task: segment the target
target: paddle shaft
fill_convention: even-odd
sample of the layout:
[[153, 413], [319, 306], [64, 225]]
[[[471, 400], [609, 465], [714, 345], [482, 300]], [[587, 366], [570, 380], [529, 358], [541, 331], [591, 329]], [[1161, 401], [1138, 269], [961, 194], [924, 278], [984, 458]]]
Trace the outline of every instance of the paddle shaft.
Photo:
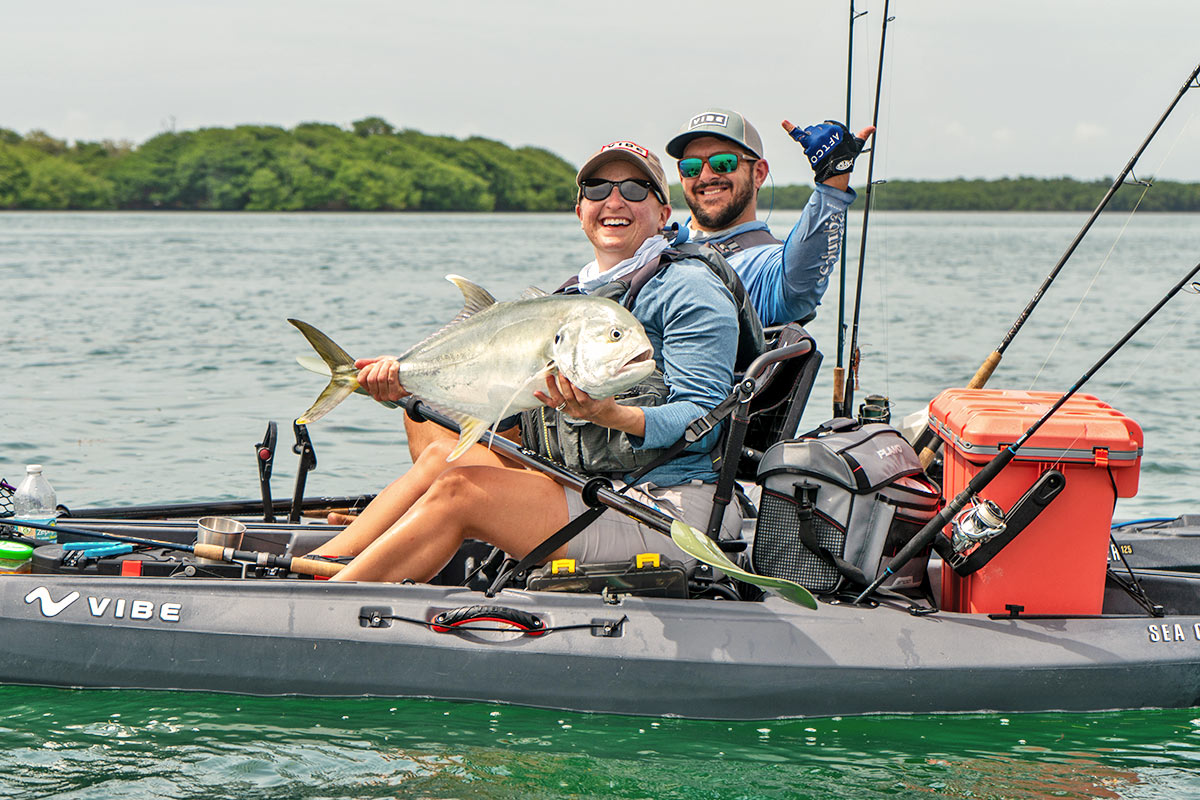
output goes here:
[[49, 525], [21, 520], [11, 520], [5, 523], [46, 531], [69, 533], [75, 535], [142, 545], [192, 553], [199, 557], [234, 563], [245, 563], [257, 566], [279, 568], [300, 574], [325, 577], [331, 577], [339, 572], [345, 565], [334, 562], [296, 557], [281, 556], [260, 551], [247, 551], [210, 544], [199, 544], [191, 545], [57, 525]]
[[[1189, 75], [1167, 108], [1109, 188], [1099, 203], [1013, 324], [998, 347], [984, 361], [966, 388], [973, 389], [983, 387], [1002, 358], [1005, 351], [1036, 307], [1065, 264], [1073, 254], [1093, 224], [1131, 172], [1139, 159], [1187, 91], [1198, 86], [1196, 82], [1200, 69], [1200, 63]], [[927, 425], [916, 440], [917, 448], [922, 466], [927, 468], [932, 461], [941, 442]]]
[[[594, 493], [595, 500], [648, 526], [666, 535], [670, 535], [673, 518], [661, 512], [625, 497], [609, 487], [601, 486], [591, 479], [578, 475], [547, 459], [543, 458], [507, 439], [487, 431], [480, 441], [484, 445], [523, 465], [541, 472], [565, 487], [583, 493], [586, 500], [588, 494]], [[415, 420], [429, 420], [449, 430], [459, 432], [459, 426], [453, 419], [433, 409], [410, 394], [398, 401]]]
[[966, 487], [956, 495], [938, 515], [921, 529], [893, 558], [889, 565], [853, 602], [859, 603], [871, 594], [891, 575], [899, 571], [914, 557], [932, 543], [936, 536], [971, 499], [986, 487], [1015, 456], [1017, 452], [1054, 413], [1063, 405], [1168, 302], [1191, 281], [1200, 270], [1199, 262], [1145, 315], [1115, 344], [1063, 395], [1013, 443], [999, 453], [973, 477]]

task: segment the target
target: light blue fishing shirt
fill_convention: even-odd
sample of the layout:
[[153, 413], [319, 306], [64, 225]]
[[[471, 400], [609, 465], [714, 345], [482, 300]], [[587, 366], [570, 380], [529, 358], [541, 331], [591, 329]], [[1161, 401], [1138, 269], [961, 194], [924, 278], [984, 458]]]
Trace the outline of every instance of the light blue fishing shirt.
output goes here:
[[[727, 255], [726, 259], [738, 274], [764, 326], [778, 325], [800, 320], [814, 313], [828, 285], [829, 277], [838, 262], [847, 208], [857, 196], [853, 190], [843, 191], [824, 184], [817, 184], [799, 219], [782, 245], [766, 244], [752, 247]], [[686, 227], [682, 227], [674, 243], [678, 244], [690, 240], [697, 243], [718, 242], [749, 230], [768, 230], [767, 223], [756, 220], [721, 231], [702, 235]]]
[[[635, 449], [667, 448], [682, 437], [688, 424], [711, 410], [731, 392], [738, 339], [738, 323], [732, 294], [705, 264], [693, 259], [674, 261], [647, 282], [638, 295], [632, 314], [643, 326], [654, 350], [654, 360], [664, 375], [668, 389], [667, 403], [645, 408], [645, 437], [628, 437]], [[662, 486], [675, 486], [695, 480], [714, 482], [717, 476], [710, 455], [718, 440], [716, 430], [692, 445], [677, 457], [650, 472], [643, 480]]]

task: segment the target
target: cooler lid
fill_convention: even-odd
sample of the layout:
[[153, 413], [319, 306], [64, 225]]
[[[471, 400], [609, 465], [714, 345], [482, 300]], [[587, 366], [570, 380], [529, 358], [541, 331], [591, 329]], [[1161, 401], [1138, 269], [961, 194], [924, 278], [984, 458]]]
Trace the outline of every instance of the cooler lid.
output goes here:
[[[940, 437], [966, 457], [988, 461], [1001, 450], [1014, 442], [1062, 396], [1058, 392], [955, 388], [943, 391], [930, 404], [930, 423]], [[1095, 463], [1098, 451], [1107, 450], [1106, 460], [1115, 467], [1135, 465], [1142, 454], [1143, 432], [1136, 422], [1092, 395], [1076, 394], [1054, 413], [1017, 453], [1016, 460], [1062, 460]]]

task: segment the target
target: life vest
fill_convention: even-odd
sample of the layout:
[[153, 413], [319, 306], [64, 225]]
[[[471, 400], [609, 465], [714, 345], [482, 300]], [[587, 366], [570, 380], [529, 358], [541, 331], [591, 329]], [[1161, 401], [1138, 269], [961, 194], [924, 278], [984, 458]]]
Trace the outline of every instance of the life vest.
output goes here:
[[[664, 449], [635, 449], [624, 432], [573, 418], [555, 410], [543, 406], [522, 414], [521, 427], [523, 444], [541, 455], [578, 472], [596, 475], [626, 475], [649, 463], [660, 455]], [[642, 287], [673, 262], [686, 259], [695, 259], [705, 264], [731, 292], [737, 309], [739, 336], [736, 369], [742, 370], [766, 349], [761, 323], [737, 274], [721, 254], [708, 245], [685, 243], [665, 249], [660, 257], [618, 280], [605, 284], [589, 294], [613, 299], [632, 311]], [[657, 368], [651, 375], [628, 391], [615, 397], [621, 405], [645, 407], [666, 404], [669, 392], [663, 374]], [[557, 289], [556, 293], [577, 292], [578, 276], [574, 276]]]

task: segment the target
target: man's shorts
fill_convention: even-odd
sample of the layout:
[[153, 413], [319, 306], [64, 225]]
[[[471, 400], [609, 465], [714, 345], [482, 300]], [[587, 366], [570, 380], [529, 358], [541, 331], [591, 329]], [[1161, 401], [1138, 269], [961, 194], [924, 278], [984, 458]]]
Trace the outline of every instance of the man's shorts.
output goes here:
[[[659, 553], [668, 558], [683, 561], [689, 569], [698, 562], [677, 547], [669, 537], [636, 521], [614, 509], [610, 508], [567, 544], [567, 556], [582, 563], [601, 563], [627, 560], [638, 554], [649, 552]], [[693, 481], [680, 486], [658, 487], [651, 483], [644, 483], [629, 489], [624, 494], [659, 510], [671, 517], [682, 520], [702, 531], [707, 528], [712, 507], [715, 484]], [[725, 510], [720, 540], [740, 538], [742, 520], [740, 504], [735, 499]], [[570, 519], [574, 519], [588, 509], [579, 492], [565, 490]]]

